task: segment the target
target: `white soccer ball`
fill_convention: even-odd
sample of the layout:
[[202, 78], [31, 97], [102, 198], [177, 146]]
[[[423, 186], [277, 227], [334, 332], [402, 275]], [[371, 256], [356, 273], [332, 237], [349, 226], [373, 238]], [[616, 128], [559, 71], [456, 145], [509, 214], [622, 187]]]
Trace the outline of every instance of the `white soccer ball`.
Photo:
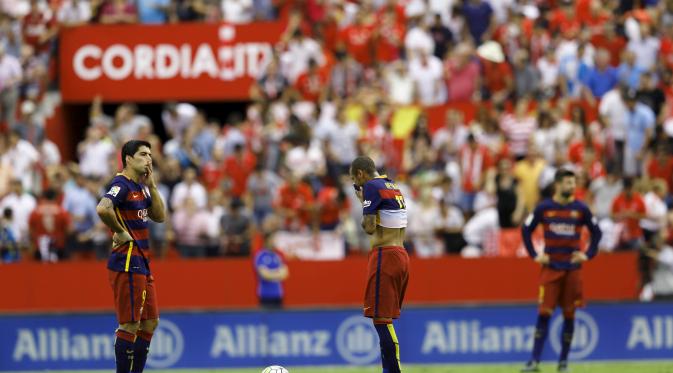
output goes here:
[[275, 366], [270, 366], [265, 368], [262, 372], [263, 373], [289, 373], [289, 371], [285, 368], [281, 366], [273, 365]]

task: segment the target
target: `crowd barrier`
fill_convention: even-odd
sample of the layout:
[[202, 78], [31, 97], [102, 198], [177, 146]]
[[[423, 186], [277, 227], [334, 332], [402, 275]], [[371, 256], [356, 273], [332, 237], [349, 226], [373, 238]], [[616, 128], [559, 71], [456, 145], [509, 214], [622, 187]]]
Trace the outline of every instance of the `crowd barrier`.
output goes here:
[[[254, 311], [188, 313], [182, 312], [167, 312], [162, 315], [159, 327], [155, 332], [147, 364], [151, 368], [189, 368], [262, 367], [277, 364], [290, 367], [305, 365], [363, 365], [376, 364], [379, 358], [378, 338], [370, 320], [363, 317], [358, 309], [334, 310]], [[524, 362], [529, 356], [533, 340], [536, 309], [533, 305], [521, 306], [407, 308], [395, 325], [400, 344], [402, 363], [445, 363]], [[116, 323], [112, 314], [66, 314], [60, 315], [0, 316], [0, 371], [59, 369], [111, 369], [114, 365], [113, 333]], [[670, 311], [672, 304], [594, 304], [577, 313], [575, 332], [570, 358], [574, 360], [668, 359], [673, 358], [673, 316]], [[545, 360], [556, 359], [559, 351], [562, 316], [557, 313], [551, 320], [550, 337], [543, 356]]]
[[[534, 302], [537, 298], [539, 266], [528, 258], [491, 258], [467, 259], [447, 256], [433, 259], [411, 258], [410, 279], [405, 301], [409, 304], [442, 304], [453, 303]], [[0, 266], [0, 283], [3, 289], [0, 299], [0, 312], [107, 311], [112, 309], [112, 296], [105, 262], [66, 262], [51, 264], [25, 262]], [[151, 267], [156, 282], [160, 307], [165, 310], [204, 309], [226, 309], [256, 306], [256, 277], [251, 259], [217, 259], [199, 260], [168, 259], [152, 261]], [[362, 304], [366, 276], [367, 258], [358, 256], [336, 261], [289, 260], [289, 279], [284, 283], [287, 306], [358, 306]], [[589, 300], [636, 300], [639, 279], [636, 253], [602, 253], [585, 265], [583, 275], [585, 294]]]

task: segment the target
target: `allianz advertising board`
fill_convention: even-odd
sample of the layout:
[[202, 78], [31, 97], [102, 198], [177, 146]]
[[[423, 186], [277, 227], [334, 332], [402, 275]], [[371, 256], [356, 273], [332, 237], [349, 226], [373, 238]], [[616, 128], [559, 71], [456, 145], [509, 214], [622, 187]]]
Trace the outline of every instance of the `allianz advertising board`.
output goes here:
[[[326, 310], [181, 313], [165, 312], [154, 336], [147, 364], [149, 368], [168, 368], [263, 367], [276, 364], [286, 366], [315, 365], [357, 365], [376, 364], [379, 358], [378, 337], [370, 321], [361, 316], [359, 310]], [[532, 346], [536, 309], [532, 306], [495, 306], [491, 307], [461, 307], [407, 308], [396, 324], [403, 363], [524, 362], [528, 357]], [[112, 314], [0, 316], [0, 371], [56, 369], [111, 369], [114, 365], [114, 331], [116, 324]], [[571, 355], [572, 360], [669, 359], [673, 356], [673, 303], [648, 304], [595, 304], [578, 313]], [[555, 359], [559, 351], [562, 316], [557, 313], [551, 321], [550, 337], [545, 350], [545, 359]]]

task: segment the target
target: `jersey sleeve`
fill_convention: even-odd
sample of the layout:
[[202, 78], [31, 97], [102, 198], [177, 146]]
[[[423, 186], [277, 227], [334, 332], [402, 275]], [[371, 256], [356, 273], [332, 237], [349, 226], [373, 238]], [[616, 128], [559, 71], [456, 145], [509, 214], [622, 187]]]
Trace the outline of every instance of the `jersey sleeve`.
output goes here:
[[119, 181], [113, 181], [110, 185], [110, 187], [103, 197], [111, 200], [115, 208], [120, 206], [126, 199], [128, 192], [128, 187], [123, 183]]
[[378, 208], [382, 201], [380, 194], [374, 183], [369, 182], [364, 184], [363, 189], [363, 215], [373, 215], [377, 214]]
[[147, 198], [147, 203], [148, 207], [151, 206], [152, 206], [152, 199], [151, 194], [149, 189], [150, 188], [145, 185], [142, 186], [144, 193], [146, 200]]

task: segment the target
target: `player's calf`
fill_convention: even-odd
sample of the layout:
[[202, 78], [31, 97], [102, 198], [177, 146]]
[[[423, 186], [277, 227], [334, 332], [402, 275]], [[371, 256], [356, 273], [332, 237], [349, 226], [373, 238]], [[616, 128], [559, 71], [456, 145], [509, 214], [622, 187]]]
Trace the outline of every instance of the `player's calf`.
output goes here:
[[142, 320], [140, 326], [140, 328], [137, 332], [137, 337], [134, 346], [134, 363], [131, 372], [135, 373], [139, 373], [143, 372], [149, 351], [149, 349], [154, 331], [158, 325], [158, 319]]
[[140, 322], [129, 323], [121, 324], [115, 333], [115, 351], [116, 373], [129, 373], [133, 369], [135, 350], [135, 343], [137, 338], [136, 334], [140, 326]]
[[397, 338], [395, 330], [392, 323], [392, 319], [378, 318], [374, 320], [374, 325], [379, 335], [383, 368], [385, 373], [400, 373], [401, 369], [399, 353], [399, 342]]

